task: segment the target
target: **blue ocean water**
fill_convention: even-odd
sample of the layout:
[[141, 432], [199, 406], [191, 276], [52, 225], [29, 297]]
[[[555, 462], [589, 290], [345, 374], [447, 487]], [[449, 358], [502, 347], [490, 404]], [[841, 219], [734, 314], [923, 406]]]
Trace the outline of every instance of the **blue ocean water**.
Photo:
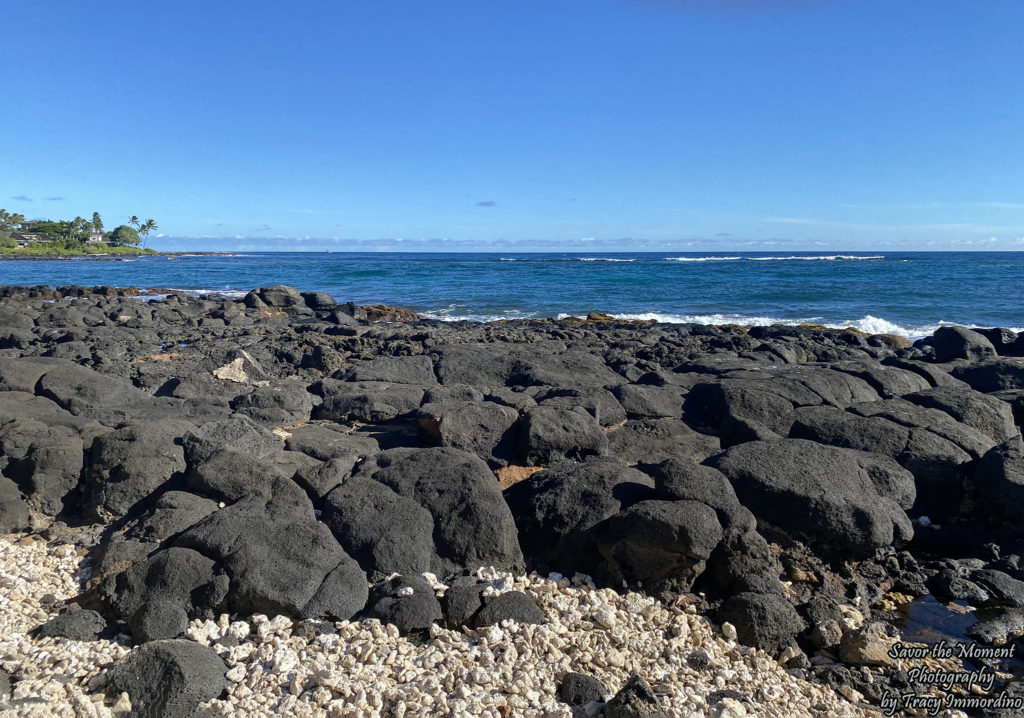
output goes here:
[[256, 287], [282, 283], [306, 290], [326, 291], [340, 301], [408, 306], [429, 317], [448, 320], [553, 317], [599, 311], [622, 317], [682, 322], [757, 324], [811, 322], [919, 337], [946, 323], [1024, 328], [1024, 252], [827, 254], [823, 253], [672, 253], [559, 254], [255, 253], [230, 256], [188, 255], [173, 259], [161, 256], [111, 260], [78, 259], [0, 261], [0, 284], [106, 285], [217, 291], [238, 295]]

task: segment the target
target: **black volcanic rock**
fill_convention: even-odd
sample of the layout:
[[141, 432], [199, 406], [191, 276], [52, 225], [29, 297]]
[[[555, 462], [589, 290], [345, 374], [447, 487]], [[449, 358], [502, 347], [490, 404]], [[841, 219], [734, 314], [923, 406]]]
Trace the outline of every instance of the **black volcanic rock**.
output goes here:
[[324, 497], [322, 521], [330, 528], [341, 545], [360, 565], [372, 581], [380, 580], [394, 573], [405, 574], [418, 574], [431, 570], [431, 556], [436, 552], [433, 543], [434, 520], [430, 512], [411, 498], [400, 495], [383, 483], [358, 475], [347, 480]]
[[543, 612], [533, 599], [521, 591], [509, 591], [500, 594], [485, 603], [484, 607], [475, 614], [473, 621], [475, 629], [498, 624], [505, 620], [513, 620], [521, 624], [542, 624], [547, 620]]
[[839, 550], [858, 555], [870, 554], [874, 549], [912, 538], [912, 529], [908, 518], [895, 500], [880, 495], [867, 471], [845, 450], [825, 446], [801, 439], [782, 439], [737, 445], [708, 461], [729, 478], [740, 501], [759, 517], [795, 534], [836, 546]]
[[220, 697], [230, 685], [225, 676], [228, 667], [212, 648], [187, 640], [163, 640], [148, 643], [135, 649], [107, 671], [107, 690], [111, 698], [127, 691], [132, 704], [132, 715], [141, 718], [190, 718], [200, 703]]
[[525, 412], [519, 429], [518, 452], [521, 462], [526, 465], [543, 466], [560, 461], [569, 460], [579, 461], [588, 456], [600, 456], [607, 453], [608, 441], [604, 431], [591, 415], [585, 411], [539, 406]]
[[577, 568], [588, 559], [595, 560], [597, 556], [590, 533], [595, 526], [626, 508], [653, 496], [654, 482], [648, 475], [608, 459], [592, 459], [582, 464], [558, 464], [538, 473], [506, 490], [505, 498], [515, 518], [524, 552], [534, 560], [558, 566]]
[[596, 547], [602, 558], [600, 569], [612, 585], [628, 585], [652, 591], [671, 590], [677, 592], [689, 591], [697, 577], [704, 571], [706, 563], [722, 538], [722, 529], [714, 509], [704, 503], [687, 500], [660, 501], [646, 500], [635, 504], [604, 521], [593, 530]]
[[977, 360], [996, 356], [996, 349], [989, 340], [981, 334], [966, 328], [958, 326], [944, 326], [937, 329], [932, 338], [932, 345], [935, 349], [935, 362], [947, 362], [958, 359], [964, 359]]
[[793, 607], [786, 599], [778, 595], [750, 593], [736, 594], [725, 603], [719, 611], [718, 616], [721, 621], [732, 623], [736, 629], [738, 639], [743, 644], [759, 648], [774, 656], [791, 644], [799, 633], [804, 630], [805, 624]]
[[475, 455], [449, 448], [405, 449], [397, 448], [370, 457], [360, 467], [357, 476], [367, 477], [383, 484], [400, 496], [415, 502], [430, 513], [433, 523], [431, 570], [439, 576], [463, 569], [489, 565], [509, 570], [522, 569], [524, 562], [513, 517], [501, 494], [497, 481], [485, 463]]
[[36, 628], [34, 633], [38, 637], [61, 637], [77, 641], [89, 641], [96, 640], [107, 628], [107, 623], [103, 616], [95, 611], [80, 609], [66, 611], [47, 621]]
[[5, 476], [0, 476], [0, 533], [14, 533], [30, 528], [30, 518], [27, 504], [23, 498], [17, 484]]
[[181, 480], [182, 473], [186, 467], [184, 450], [180, 438], [195, 427], [191, 423], [176, 419], [164, 419], [153, 421], [133, 422], [116, 431], [98, 436], [92, 443], [90, 470], [85, 476], [86, 510], [101, 519], [118, 518], [145, 504], [158, 489], [174, 488]]
[[269, 497], [259, 495], [249, 496], [205, 518], [175, 539], [175, 545], [196, 550], [203, 555], [215, 558], [230, 580], [229, 605], [234, 612], [284, 614], [306, 618], [332, 617], [347, 620], [366, 603], [367, 591], [366, 576], [357, 563], [340, 546], [326, 525], [317, 521], [308, 498], [293, 482], [284, 479]]
[[432, 624], [441, 621], [443, 617], [441, 606], [432, 589], [425, 579], [417, 575], [404, 575], [381, 581], [371, 589], [367, 605], [367, 616], [395, 625], [403, 635], [414, 632], [428, 631]]

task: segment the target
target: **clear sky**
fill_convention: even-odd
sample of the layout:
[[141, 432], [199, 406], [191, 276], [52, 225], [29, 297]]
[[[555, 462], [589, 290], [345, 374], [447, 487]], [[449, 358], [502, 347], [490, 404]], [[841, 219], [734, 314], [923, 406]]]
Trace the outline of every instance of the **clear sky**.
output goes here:
[[0, 66], [4, 110], [0, 114], [0, 206], [34, 218], [102, 214], [110, 227], [133, 214], [156, 219], [165, 237], [150, 243], [164, 249], [650, 250], [801, 249], [1024, 249], [1024, 2], [1017, 0], [404, 0], [245, 1], [5, 0]]

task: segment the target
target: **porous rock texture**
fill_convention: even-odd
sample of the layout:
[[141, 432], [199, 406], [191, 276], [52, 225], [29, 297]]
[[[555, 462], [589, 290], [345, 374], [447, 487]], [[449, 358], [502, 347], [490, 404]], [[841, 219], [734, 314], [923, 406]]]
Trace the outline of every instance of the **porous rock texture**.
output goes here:
[[[1015, 505], [1021, 482], [1019, 342], [1000, 333], [953, 328], [913, 344], [816, 327], [725, 328], [593, 318], [452, 325], [420, 319], [410, 310], [335, 304], [329, 296], [279, 286], [256, 290], [241, 300], [171, 293], [151, 301], [104, 288], [0, 288], [0, 448], [0, 531], [86, 527], [81, 544], [95, 565], [76, 600], [145, 647], [177, 645], [194, 625], [224, 615], [282, 615], [298, 621], [357, 621], [368, 615], [423, 635], [442, 623], [486, 632], [490, 612], [518, 625], [546, 626], [520, 598], [503, 614], [486, 588], [465, 579], [482, 566], [518, 575], [529, 569], [589, 574], [599, 585], [644, 592], [670, 602], [691, 591], [743, 642], [786, 660], [803, 676], [839, 672], [795, 658], [834, 648], [883, 595], [943, 592], [995, 607], [1024, 606], [1024, 526]], [[454, 588], [451, 597], [427, 601], [422, 577], [439, 576]], [[877, 702], [881, 693], [849, 678], [845, 691]], [[723, 694], [719, 714], [737, 710], [740, 700]]]

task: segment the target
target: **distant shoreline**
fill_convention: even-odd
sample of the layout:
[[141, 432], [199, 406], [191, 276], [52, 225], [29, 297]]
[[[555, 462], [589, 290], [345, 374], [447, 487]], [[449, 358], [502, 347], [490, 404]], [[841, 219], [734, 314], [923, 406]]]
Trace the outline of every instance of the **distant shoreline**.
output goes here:
[[65, 261], [69, 260], [104, 261], [118, 261], [129, 257], [133, 258], [140, 257], [160, 257], [197, 256], [234, 256], [236, 252], [216, 251], [178, 251], [174, 252], [156, 252], [152, 254], [118, 254], [114, 253], [106, 254], [68, 254], [64, 255], [42, 254], [21, 254], [13, 255], [0, 254], [0, 260], [16, 260], [23, 261], [46, 260]]

